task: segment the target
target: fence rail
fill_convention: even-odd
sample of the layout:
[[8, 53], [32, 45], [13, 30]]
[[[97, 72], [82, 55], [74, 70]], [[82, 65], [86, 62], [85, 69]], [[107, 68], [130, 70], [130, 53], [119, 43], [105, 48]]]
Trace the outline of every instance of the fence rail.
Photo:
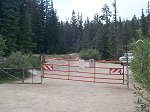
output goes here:
[[[42, 82], [42, 78], [41, 73], [37, 74], [36, 75], [35, 70], [39, 70], [39, 72], [41, 72], [41, 68], [39, 67], [31, 67], [25, 68], [21, 67], [19, 68], [0, 68], [0, 81], [2, 80], [4, 82], [8, 82], [8, 81], [13, 83], [17, 83], [15, 82], [22, 84], [41, 84]], [[38, 81], [35, 80], [39, 79], [38, 80]]]
[[[120, 65], [122, 64], [118, 61], [99, 61], [101, 60], [93, 61], [91, 67], [89, 61], [85, 60], [87, 61], [81, 60], [83, 61], [71, 59], [53, 58], [51, 58], [43, 57], [42, 62], [42, 73], [43, 78], [47, 78], [63, 80], [70, 80], [75, 81], [90, 82], [99, 83], [116, 84], [124, 84], [124, 65]], [[119, 65], [118, 67], [114, 67], [115, 64]], [[110, 66], [106, 66], [110, 64], [113, 64]]]

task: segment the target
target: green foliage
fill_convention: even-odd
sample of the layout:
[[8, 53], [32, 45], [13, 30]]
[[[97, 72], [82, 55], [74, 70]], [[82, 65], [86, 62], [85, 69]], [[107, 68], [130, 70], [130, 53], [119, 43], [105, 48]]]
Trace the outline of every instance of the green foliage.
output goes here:
[[[28, 68], [35, 67], [39, 67], [40, 65], [40, 56], [38, 55], [30, 55], [32, 54], [28, 55], [24, 54], [24, 56], [21, 52], [17, 51], [19, 52], [12, 52], [12, 54], [7, 58], [6, 59], [4, 62], [5, 63], [2, 63], [0, 67], [1, 67], [0, 70], [0, 83], [6, 82], [10, 82], [18, 80], [22, 80], [23, 74], [23, 70], [24, 72], [24, 78], [28, 78], [30, 76], [28, 70]], [[7, 68], [8, 69], [3, 69], [3, 68]]]
[[0, 37], [0, 56], [3, 55], [4, 55], [4, 51], [6, 48], [5, 41], [2, 36], [1, 34]]
[[100, 55], [98, 51], [95, 49], [89, 49], [85, 50], [82, 50], [79, 54], [80, 58], [87, 60], [90, 59], [96, 59], [96, 60], [100, 59]]
[[139, 112], [149, 112], [150, 106], [150, 40], [148, 39], [142, 39], [144, 40], [139, 40], [135, 43], [133, 45], [133, 52], [134, 58], [131, 63], [131, 69], [133, 73], [133, 76], [135, 80], [138, 84], [140, 86], [134, 86], [135, 90], [134, 94], [135, 94], [137, 98], [136, 105], [136, 111]]
[[4, 67], [13, 68], [20, 68], [25, 67], [23, 68], [32, 67], [33, 66], [29, 59], [27, 55], [23, 55], [22, 53], [18, 51], [19, 52], [12, 52], [12, 53], [4, 62]]
[[19, 1], [21, 2], [20, 6], [20, 10], [19, 23], [19, 34], [17, 40], [18, 45], [17, 43], [18, 50], [19, 50], [24, 53], [32, 53], [33, 49], [33, 45], [32, 38], [33, 35], [31, 27], [31, 23], [29, 9], [28, 10], [29, 6], [29, 1], [27, 4], [27, 2], [23, 0]]
[[150, 91], [150, 74], [149, 76], [150, 72], [150, 40], [146, 39], [144, 40], [140, 40], [135, 43], [133, 48], [133, 52], [134, 58], [131, 64], [131, 70], [132, 70], [135, 81], [136, 81], [142, 85], [142, 88], [143, 86], [146, 90]]
[[[43, 0], [0, 0], [0, 34], [2, 34], [6, 43], [5, 55], [9, 56], [11, 52], [16, 51], [20, 51], [23, 53], [33, 53], [37, 54], [41, 53], [54, 54], [65, 54], [78, 52], [84, 49], [94, 48], [98, 50], [101, 55], [101, 59], [114, 59], [114, 58], [118, 59], [123, 50], [123, 46], [130, 43], [134, 39], [139, 39], [136, 36], [136, 32], [140, 29], [142, 33], [147, 34], [147, 23], [148, 17], [143, 15], [139, 21], [136, 17], [131, 21], [127, 20], [121, 21], [121, 17], [118, 22], [117, 13], [117, 6], [114, 0], [113, 6], [114, 10], [112, 14], [110, 8], [106, 3], [102, 8], [102, 15], [95, 14], [93, 20], [87, 19], [84, 23], [83, 21], [82, 14], [78, 13], [72, 12], [72, 16], [70, 20], [60, 22], [56, 11], [53, 4], [53, 1]], [[141, 20], [141, 26], [139, 25]]]
[[1, 10], [2, 12], [0, 15], [0, 35], [1, 33], [4, 37], [4, 40], [6, 40], [6, 43], [5, 43], [7, 47], [5, 51], [5, 54], [8, 55], [13, 51], [16, 51], [17, 50], [17, 46], [16, 42], [18, 33], [19, 26], [18, 25], [19, 13], [18, 0], [9, 0], [5, 1], [7, 0], [2, 0]]
[[45, 51], [47, 54], [54, 53], [52, 54], [57, 53], [58, 53], [59, 49], [58, 51], [59, 41], [59, 36], [60, 38], [59, 33], [59, 24], [57, 15], [55, 10], [53, 6], [53, 1], [47, 1], [45, 5], [46, 5], [46, 13], [45, 11], [46, 15], [46, 19], [45, 22], [46, 20], [45, 27], [46, 25], [45, 29], [46, 35], [45, 35], [46, 37], [44, 41], [45, 47], [44, 45], [45, 49]]
[[134, 93], [137, 98], [136, 103], [135, 101], [136, 107], [136, 112], [149, 112], [150, 104], [150, 94], [142, 88], [139, 86], [135, 86], [134, 84], [135, 92]]
[[149, 30], [148, 26], [149, 24], [147, 20], [145, 19], [147, 19], [144, 14], [143, 9], [142, 10], [141, 22], [141, 26], [142, 36], [146, 37], [150, 35], [149, 34], [148, 30]]
[[40, 67], [41, 64], [40, 55], [34, 55], [32, 54], [27, 56], [29, 61], [32, 65], [34, 67]]

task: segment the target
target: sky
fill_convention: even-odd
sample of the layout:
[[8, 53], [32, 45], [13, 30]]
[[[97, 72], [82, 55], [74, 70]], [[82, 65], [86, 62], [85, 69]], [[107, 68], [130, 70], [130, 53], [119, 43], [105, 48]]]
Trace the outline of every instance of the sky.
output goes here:
[[[106, 4], [108, 4], [112, 12], [113, 10], [113, 9], [112, 5], [111, 5], [114, 0], [53, 0], [54, 6], [54, 7], [57, 11], [57, 15], [59, 16], [59, 20], [61, 20], [65, 21], [71, 18], [72, 13], [73, 9], [77, 15], [78, 11], [80, 13], [82, 13], [83, 19], [84, 21], [88, 16], [90, 20], [92, 20], [94, 16], [94, 14], [99, 13], [97, 14], [102, 15], [102, 7]], [[122, 17], [121, 18], [126, 20], [127, 19], [131, 20], [134, 15], [138, 16], [136, 17], [141, 17], [142, 7], [144, 10], [146, 16], [146, 9], [148, 1], [149, 0], [116, 0], [117, 2], [117, 6], [118, 16]]]

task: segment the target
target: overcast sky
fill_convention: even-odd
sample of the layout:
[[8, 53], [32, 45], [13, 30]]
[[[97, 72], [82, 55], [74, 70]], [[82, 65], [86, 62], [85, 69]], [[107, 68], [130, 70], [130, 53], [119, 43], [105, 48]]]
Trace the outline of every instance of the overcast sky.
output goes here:
[[[93, 18], [95, 13], [99, 13], [97, 14], [101, 15], [102, 6], [107, 3], [110, 7], [113, 12], [113, 10], [112, 5], [111, 5], [114, 0], [53, 0], [54, 4], [54, 8], [57, 9], [57, 13], [59, 17], [59, 20], [63, 20], [64, 21], [71, 17], [73, 9], [74, 9], [77, 15], [78, 12], [82, 13], [84, 19], [88, 16], [90, 19], [91, 21]], [[141, 15], [142, 8], [143, 8], [145, 13], [146, 11], [146, 9], [148, 0], [116, 0], [117, 2], [117, 6], [118, 16], [120, 16], [125, 19], [131, 19], [135, 14], [138, 17], [142, 16]]]

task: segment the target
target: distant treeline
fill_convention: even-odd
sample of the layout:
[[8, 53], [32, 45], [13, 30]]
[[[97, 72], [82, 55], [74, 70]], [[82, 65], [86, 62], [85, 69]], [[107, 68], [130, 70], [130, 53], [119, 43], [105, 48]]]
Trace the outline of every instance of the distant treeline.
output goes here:
[[144, 14], [141, 9], [141, 18], [137, 20], [136, 16], [133, 16], [132, 20], [121, 20], [121, 17], [119, 17], [117, 12], [119, 12], [115, 3], [116, 2], [112, 3], [114, 12], [111, 12], [109, 7], [106, 3], [102, 9], [102, 15], [95, 14], [91, 22], [88, 18], [84, 21], [82, 17], [82, 14], [78, 13], [76, 15], [75, 11], [72, 11], [72, 16], [70, 20], [64, 21], [60, 21], [57, 14], [56, 10], [53, 6], [53, 2], [48, 0], [0, 0], [0, 38], [3, 38], [5, 41], [6, 47], [4, 51], [4, 55], [9, 55], [13, 51], [20, 51], [24, 53], [34, 53], [38, 54], [42, 53], [47, 54], [63, 54], [77, 52], [81, 51], [81, 50], [93, 48], [98, 50], [101, 55], [101, 59], [117, 59], [122, 53], [126, 45], [128, 45], [132, 42], [138, 40], [140, 36], [147, 37], [149, 36], [149, 16]]

